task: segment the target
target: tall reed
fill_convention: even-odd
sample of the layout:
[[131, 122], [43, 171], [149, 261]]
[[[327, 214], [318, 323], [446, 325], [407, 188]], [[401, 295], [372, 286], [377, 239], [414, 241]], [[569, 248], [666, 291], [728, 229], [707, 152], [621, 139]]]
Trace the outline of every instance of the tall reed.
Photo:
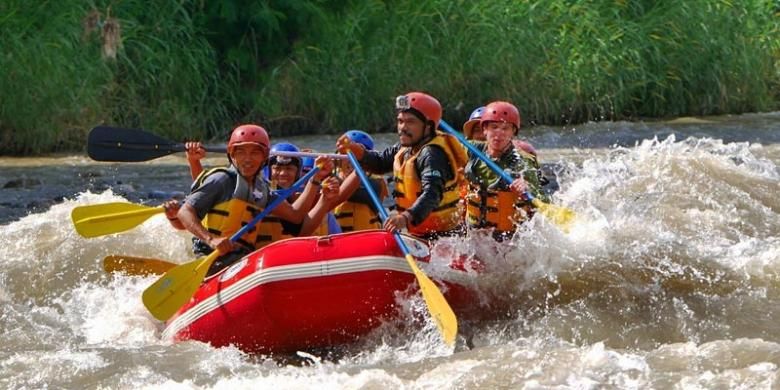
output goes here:
[[2, 36], [0, 43], [0, 128], [0, 154], [37, 152], [59, 148], [75, 148], [73, 141], [79, 137], [83, 121], [95, 121], [107, 114], [100, 101], [100, 89], [111, 77], [110, 70], [103, 61], [94, 61], [101, 56], [97, 46], [83, 44], [82, 20], [88, 13], [88, 8], [70, 5], [60, 2], [29, 2], [21, 0], [7, 0], [0, 3], [0, 29]]
[[145, 127], [174, 139], [200, 138], [210, 130], [219, 127], [232, 116], [231, 110], [239, 99], [237, 92], [238, 79], [235, 73], [218, 71], [218, 63], [215, 51], [195, 25], [190, 13], [180, 1], [158, 1], [154, 10], [149, 9], [149, 2], [141, 0], [127, 0], [120, 2], [106, 2], [105, 13], [120, 20], [123, 24], [121, 41], [122, 48], [116, 61], [110, 61], [113, 77], [102, 95], [112, 109], [111, 120], [126, 126]]
[[43, 151], [83, 149], [86, 132], [95, 124], [104, 123], [130, 127], [144, 127], [175, 139], [202, 138], [210, 129], [221, 128], [234, 117], [231, 110], [239, 99], [237, 73], [228, 71], [218, 72], [215, 51], [193, 24], [191, 16], [178, 1], [157, 1], [154, 10], [143, 0], [83, 2], [55, 2], [31, 3], [19, 0], [8, 0], [0, 4], [0, 28], [3, 32], [3, 55], [0, 62], [0, 88], [0, 154], [39, 153]]
[[356, 3], [344, 13], [331, 16], [314, 39], [298, 48], [287, 63], [280, 66], [258, 99], [257, 109], [273, 118], [299, 114], [328, 130], [361, 127], [372, 130], [391, 126], [392, 97], [408, 90], [427, 90], [445, 103], [445, 117], [461, 122], [473, 108], [495, 99], [507, 99], [517, 103], [527, 121], [550, 123], [641, 117], [645, 116], [696, 115], [778, 109], [780, 25], [771, 1], [724, 2], [720, 1], [664, 2], [640, 1], [474, 1], [424, 0], [387, 2], [370, 0]]
[[412, 90], [426, 90], [441, 99], [446, 117], [452, 124], [462, 122], [473, 108], [495, 99], [511, 100], [519, 106], [525, 122], [556, 124], [594, 120], [730, 113], [772, 110], [780, 108], [780, 11], [773, 0], [713, 1], [586, 0], [486, 1], [448, 0], [343, 1], [329, 0], [226, 0], [218, 2], [162, 0], [151, 3], [141, 0], [79, 0], [68, 2], [35, 2], [4, 0], [0, 5], [0, 154], [19, 154], [81, 149], [88, 129], [101, 122], [126, 127], [143, 127], [173, 139], [222, 137], [237, 122], [261, 122], [275, 134], [334, 132], [353, 127], [374, 131], [393, 127], [392, 101], [397, 94]]

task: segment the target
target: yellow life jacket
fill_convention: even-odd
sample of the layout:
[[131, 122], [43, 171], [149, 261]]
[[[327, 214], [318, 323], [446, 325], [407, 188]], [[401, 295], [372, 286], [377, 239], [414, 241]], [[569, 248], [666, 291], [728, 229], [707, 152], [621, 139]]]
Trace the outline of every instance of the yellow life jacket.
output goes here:
[[[196, 178], [192, 188], [199, 188], [207, 177], [217, 172], [226, 172], [236, 183], [231, 199], [215, 204], [206, 214], [202, 221], [203, 226], [211, 233], [220, 237], [227, 237], [231, 236], [263, 210], [267, 202], [269, 191], [267, 185], [261, 186], [264, 192], [262, 205], [249, 201], [252, 190], [244, 178], [234, 171], [224, 167], [216, 167], [203, 172]], [[235, 242], [251, 251], [258, 247], [257, 243], [259, 233], [263, 231], [265, 219], [256, 225]]]
[[[259, 225], [259, 229], [256, 240], [255, 248], [259, 249], [269, 244], [277, 241], [294, 237], [297, 237], [297, 232], [294, 234], [286, 229], [281, 219], [275, 216], [269, 215], [263, 219]], [[290, 202], [292, 202], [301, 194], [297, 192], [286, 199]], [[273, 181], [270, 185], [271, 189], [276, 190], [280, 189]]]
[[255, 243], [255, 248], [259, 249], [271, 243], [284, 239], [295, 237], [293, 234], [285, 229], [280, 218], [273, 216], [267, 216], [260, 222]]
[[369, 206], [365, 204], [356, 202], [346, 201], [335, 207], [334, 214], [343, 232], [374, 229], [380, 229], [382, 225], [376, 212]]
[[[334, 214], [343, 232], [376, 229], [381, 229], [382, 225], [381, 220], [377, 212], [369, 205], [358, 202], [346, 201], [338, 205], [334, 210]], [[380, 183], [380, 192], [378, 195], [380, 200], [385, 198], [388, 194], [387, 184], [383, 178], [372, 175], [369, 178], [376, 180]]]
[[399, 212], [403, 211], [411, 207], [422, 192], [421, 181], [416, 172], [415, 165], [416, 159], [423, 147], [434, 145], [442, 148], [448, 157], [453, 174], [453, 178], [445, 182], [442, 198], [437, 208], [432, 211], [427, 218], [417, 225], [408, 224], [407, 229], [411, 234], [420, 235], [454, 230], [458, 225], [461, 219], [458, 210], [458, 204], [460, 200], [460, 186], [464, 179], [460, 169], [465, 166], [467, 159], [466, 151], [454, 137], [437, 131], [437, 135], [424, 145], [415, 153], [404, 159], [408, 147], [402, 147], [395, 156], [394, 165], [395, 189], [394, 193], [396, 208]]
[[[532, 205], [526, 200], [517, 197], [515, 193], [508, 189], [494, 190], [468, 180], [468, 192], [466, 196], [466, 220], [469, 227], [476, 228], [492, 227], [499, 233], [515, 231], [516, 225], [530, 218], [534, 212]], [[514, 152], [524, 159], [532, 164], [536, 164], [535, 156], [519, 148], [514, 148]], [[480, 144], [480, 149], [484, 148], [484, 144]], [[472, 166], [467, 166], [467, 170], [472, 169]]]
[[516, 225], [528, 219], [534, 213], [529, 202], [519, 199], [515, 193], [511, 191], [496, 191], [473, 188], [467, 196], [466, 216], [467, 222], [470, 227], [477, 228], [494, 227], [497, 232], [510, 232], [515, 230]]

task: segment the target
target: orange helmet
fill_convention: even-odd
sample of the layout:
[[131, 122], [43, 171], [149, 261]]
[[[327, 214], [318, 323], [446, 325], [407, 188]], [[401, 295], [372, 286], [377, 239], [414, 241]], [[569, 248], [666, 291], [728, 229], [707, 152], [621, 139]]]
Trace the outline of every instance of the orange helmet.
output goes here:
[[438, 100], [428, 94], [420, 92], [410, 92], [404, 95], [401, 95], [396, 98], [396, 110], [403, 111], [412, 110], [421, 115], [427, 120], [434, 122], [434, 129], [437, 128], [442, 117], [442, 107]]
[[262, 147], [266, 152], [268, 151], [270, 142], [269, 137], [265, 129], [261, 126], [249, 124], [236, 127], [232, 132], [227, 147], [229, 152], [235, 146], [246, 144], [256, 144]]
[[513, 124], [515, 127], [516, 132], [520, 128], [521, 122], [521, 118], [518, 109], [511, 103], [503, 101], [495, 101], [486, 106], [481, 118], [481, 124], [494, 121], [497, 122], [505, 122]]

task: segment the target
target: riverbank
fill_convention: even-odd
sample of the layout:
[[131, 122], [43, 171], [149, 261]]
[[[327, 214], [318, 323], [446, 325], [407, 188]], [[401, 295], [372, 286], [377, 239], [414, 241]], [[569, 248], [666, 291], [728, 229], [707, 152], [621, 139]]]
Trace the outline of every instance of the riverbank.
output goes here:
[[[157, 204], [172, 196], [187, 193], [191, 182], [183, 154], [179, 153], [142, 163], [101, 163], [89, 159], [84, 151], [77, 154], [61, 154], [38, 157], [0, 157], [0, 224], [16, 220], [31, 213], [37, 213], [86, 191], [100, 193], [110, 189], [116, 194], [134, 202]], [[780, 163], [780, 112], [767, 113], [703, 117], [682, 117], [667, 121], [633, 122], [596, 122], [574, 126], [538, 126], [522, 129], [520, 137], [529, 141], [538, 149], [546, 175], [554, 179], [568, 166], [576, 166], [593, 154], [606, 154], [621, 147], [632, 147], [643, 140], [666, 139], [673, 134], [678, 141], [690, 137], [715, 139], [725, 143], [746, 142], [752, 144], [756, 156]], [[274, 142], [288, 141], [320, 151], [332, 151], [338, 135], [275, 137]], [[373, 134], [377, 149], [382, 149], [398, 141], [394, 133]], [[206, 166], [225, 165], [225, 157], [211, 153], [205, 161]]]

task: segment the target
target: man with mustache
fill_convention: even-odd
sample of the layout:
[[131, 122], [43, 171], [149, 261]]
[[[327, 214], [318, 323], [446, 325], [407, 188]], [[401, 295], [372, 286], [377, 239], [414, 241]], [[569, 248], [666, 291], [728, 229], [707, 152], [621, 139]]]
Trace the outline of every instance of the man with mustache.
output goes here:
[[408, 229], [409, 233], [422, 238], [431, 239], [455, 232], [459, 227], [459, 217], [458, 204], [460, 199], [458, 189], [464, 178], [459, 169], [465, 166], [466, 158], [465, 150], [454, 137], [436, 131], [442, 116], [442, 106], [433, 96], [420, 92], [412, 92], [396, 97], [396, 124], [399, 140], [397, 144], [383, 151], [368, 150], [360, 143], [352, 142], [345, 134], [338, 139], [337, 146], [340, 152], [352, 151], [365, 169], [372, 173], [383, 174], [392, 171], [395, 179], [394, 198], [396, 212], [384, 222], [383, 227], [388, 230]]

